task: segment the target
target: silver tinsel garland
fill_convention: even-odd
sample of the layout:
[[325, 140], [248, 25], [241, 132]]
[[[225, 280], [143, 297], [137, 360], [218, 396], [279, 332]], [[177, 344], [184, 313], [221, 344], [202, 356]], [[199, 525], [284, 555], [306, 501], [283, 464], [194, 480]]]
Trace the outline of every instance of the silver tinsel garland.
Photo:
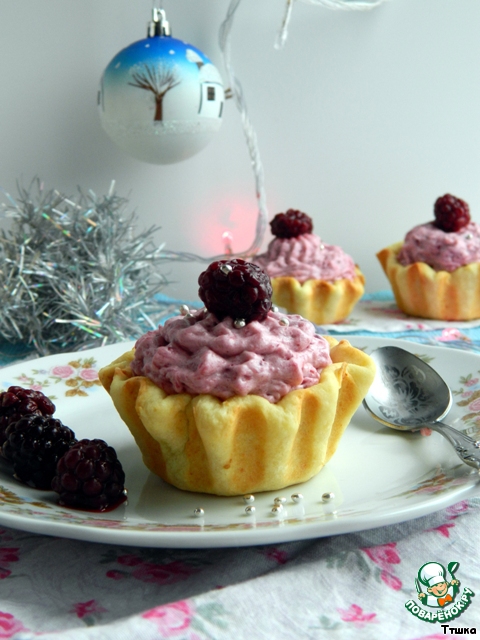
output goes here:
[[136, 338], [147, 330], [157, 327], [161, 318], [173, 311], [173, 307], [154, 298], [168, 282], [160, 270], [164, 262], [180, 257], [170, 252], [167, 258], [162, 246], [155, 246], [152, 236], [159, 228], [153, 227], [137, 235], [133, 234], [137, 215], [125, 213], [127, 200], [115, 194], [113, 182], [108, 195], [99, 197], [91, 191], [79, 193], [73, 200], [55, 190], [45, 191], [40, 180], [34, 179], [27, 190], [20, 185], [16, 200], [7, 194], [1, 216], [11, 218], [10, 229], [0, 231], [0, 340], [25, 345], [42, 356], [58, 352], [79, 350]]

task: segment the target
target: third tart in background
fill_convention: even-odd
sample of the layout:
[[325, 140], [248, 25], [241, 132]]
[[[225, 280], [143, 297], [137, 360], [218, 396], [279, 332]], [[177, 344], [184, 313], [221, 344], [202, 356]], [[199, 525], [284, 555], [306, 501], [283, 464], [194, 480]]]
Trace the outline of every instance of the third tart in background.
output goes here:
[[434, 207], [434, 220], [416, 226], [407, 233], [403, 242], [398, 242], [381, 250], [377, 256], [391, 285], [398, 306], [406, 315], [449, 321], [466, 321], [480, 318], [480, 225], [471, 220], [468, 203], [450, 194], [446, 194], [436, 200]]

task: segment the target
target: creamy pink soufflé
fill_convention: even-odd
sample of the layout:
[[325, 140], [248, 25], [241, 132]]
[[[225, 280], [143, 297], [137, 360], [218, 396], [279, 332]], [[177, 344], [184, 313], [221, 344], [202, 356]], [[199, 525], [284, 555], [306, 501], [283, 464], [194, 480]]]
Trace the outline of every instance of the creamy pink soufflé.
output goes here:
[[452, 272], [458, 268], [471, 263], [480, 262], [480, 225], [474, 222], [470, 222], [459, 231], [455, 232], [447, 232], [437, 227], [434, 223], [430, 222], [416, 226], [407, 233], [402, 247], [397, 256], [398, 262], [403, 266], [418, 262], [424, 262], [437, 271], [443, 271]]
[[338, 246], [323, 243], [319, 236], [309, 233], [290, 238], [274, 238], [269, 244], [266, 252], [255, 257], [253, 261], [265, 270], [271, 278], [286, 276], [293, 277], [302, 283], [311, 279], [333, 282], [342, 279], [354, 279], [356, 275], [354, 260]]
[[251, 322], [240, 328], [235, 327], [230, 317], [220, 321], [211, 313], [201, 309], [188, 315], [171, 318], [163, 326], [142, 336], [135, 345], [135, 356], [131, 366], [134, 374], [146, 376], [166, 393], [211, 394], [223, 400], [233, 396], [259, 395], [275, 404], [292, 390], [311, 387], [319, 381], [321, 371], [331, 363], [329, 345], [323, 337], [315, 333], [314, 325], [300, 316], [284, 314], [270, 311], [264, 320]]

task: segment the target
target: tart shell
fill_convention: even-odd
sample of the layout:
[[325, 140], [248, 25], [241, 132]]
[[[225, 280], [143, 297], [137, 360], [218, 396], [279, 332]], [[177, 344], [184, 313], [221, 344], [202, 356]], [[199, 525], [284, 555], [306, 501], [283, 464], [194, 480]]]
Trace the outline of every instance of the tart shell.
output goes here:
[[323, 370], [318, 384], [306, 389], [293, 390], [275, 404], [257, 395], [235, 396], [223, 401], [211, 395], [167, 394], [146, 377], [133, 375], [130, 365], [134, 356], [133, 349], [99, 371], [101, 382], [110, 395], [119, 414], [132, 433], [142, 454], [145, 465], [164, 480], [180, 489], [226, 496], [280, 489], [307, 480], [318, 473], [335, 452], [344, 431], [373, 381], [375, 367], [371, 358], [345, 340], [339, 342], [327, 335], [332, 363]]
[[354, 279], [341, 279], [333, 282], [311, 279], [301, 283], [295, 278], [288, 276], [275, 277], [271, 279], [273, 292], [272, 302], [280, 307], [285, 308], [289, 314], [298, 314], [316, 324], [332, 324], [344, 320], [349, 316], [355, 305], [364, 293], [365, 277], [357, 266], [356, 275]]
[[397, 260], [397, 256], [404, 242], [398, 242], [378, 252], [377, 257], [391, 285], [398, 306], [406, 315], [449, 321], [466, 321], [480, 318], [480, 263], [473, 263], [460, 267], [452, 272], [442, 271], [436, 271], [425, 262], [416, 262], [406, 266], [401, 265]]

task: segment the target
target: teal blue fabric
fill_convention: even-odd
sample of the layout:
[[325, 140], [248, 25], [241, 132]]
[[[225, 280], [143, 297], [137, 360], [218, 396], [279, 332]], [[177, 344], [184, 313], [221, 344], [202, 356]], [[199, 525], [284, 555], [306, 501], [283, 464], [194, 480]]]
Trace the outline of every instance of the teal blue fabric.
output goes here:
[[[463, 328], [458, 332], [458, 339], [452, 339], [448, 334], [448, 330], [442, 329], [428, 330], [409, 330], [393, 332], [374, 332], [363, 330], [353, 330], [350, 332], [330, 330], [326, 333], [336, 336], [372, 336], [396, 339], [404, 339], [424, 344], [428, 344], [451, 347], [475, 352], [480, 350], [480, 326], [469, 328]], [[361, 300], [376, 301], [395, 301], [391, 291], [380, 291], [370, 294], [365, 294]], [[455, 328], [455, 323], [452, 323], [452, 328]]]
[[[325, 333], [335, 336], [375, 336], [396, 339], [404, 339], [419, 343], [446, 346], [475, 352], [480, 350], [480, 327], [461, 329], [455, 339], [448, 335], [445, 329], [426, 330], [411, 330], [392, 332], [375, 332], [363, 330], [341, 331], [329, 330]], [[0, 341], [0, 366], [4, 366], [25, 358], [35, 356], [34, 351], [21, 343], [10, 343]], [[177, 309], [182, 303], [194, 308], [200, 308], [202, 305], [200, 301], [194, 301], [175, 299], [159, 293], [156, 297], [158, 304], [167, 308], [171, 306]], [[362, 299], [366, 301], [394, 301], [392, 291], [381, 291], [370, 294], [365, 294]], [[162, 323], [177, 313], [173, 311], [163, 318]], [[456, 326], [452, 322], [452, 327]]]

